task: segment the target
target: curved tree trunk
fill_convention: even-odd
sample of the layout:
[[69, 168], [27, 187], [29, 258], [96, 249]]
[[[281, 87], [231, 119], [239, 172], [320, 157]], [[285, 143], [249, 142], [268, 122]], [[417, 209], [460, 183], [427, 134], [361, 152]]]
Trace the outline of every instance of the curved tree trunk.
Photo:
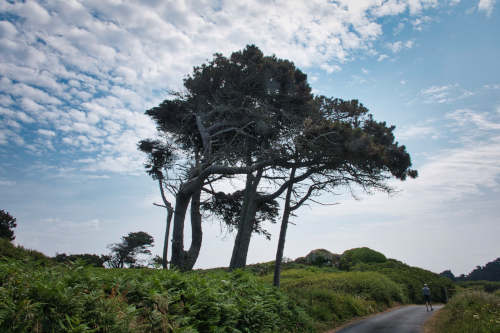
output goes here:
[[166, 198], [164, 191], [162, 180], [163, 179], [158, 179], [161, 194], [164, 205], [167, 210], [166, 227], [165, 234], [163, 251], [162, 264], [163, 269], [168, 269], [168, 251], [170, 232], [170, 228], [173, 215], [173, 208], [171, 204]]
[[[192, 180], [181, 185], [177, 193], [174, 214], [174, 218], [171, 266], [184, 271], [192, 269], [199, 253], [202, 239], [201, 228], [201, 216], [199, 213], [199, 204], [201, 188], [201, 180]], [[193, 197], [194, 205], [192, 204], [191, 212], [192, 237], [191, 247], [189, 251], [184, 251], [184, 225], [187, 209]], [[193, 209], [197, 210], [198, 214], [193, 213]]]
[[189, 250], [185, 254], [184, 270], [191, 270], [196, 262], [197, 258], [198, 258], [202, 243], [202, 229], [201, 224], [202, 222], [200, 210], [200, 205], [201, 187], [192, 194], [191, 200], [191, 227], [192, 237], [191, 244]]
[[296, 168], [292, 168], [290, 176], [290, 181], [287, 190], [284, 209], [281, 226], [278, 244], [275, 262], [274, 277], [273, 282], [274, 286], [279, 288], [280, 284], [280, 276], [282, 259], [283, 259], [284, 248], [289, 217], [291, 213], [290, 200], [291, 202], [291, 196], [293, 189]]
[[257, 192], [257, 188], [263, 174], [263, 170], [259, 169], [254, 177], [252, 173], [247, 174], [246, 188], [245, 192], [243, 205], [241, 211], [237, 234], [234, 245], [230, 265], [230, 269], [236, 269], [245, 267], [253, 226], [255, 220], [257, 201], [256, 203]]

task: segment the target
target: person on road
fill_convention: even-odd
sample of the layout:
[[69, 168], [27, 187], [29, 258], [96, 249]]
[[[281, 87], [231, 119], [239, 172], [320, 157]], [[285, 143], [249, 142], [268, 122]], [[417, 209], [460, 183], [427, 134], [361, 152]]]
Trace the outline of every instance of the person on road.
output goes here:
[[429, 311], [429, 307], [430, 307], [430, 311], [433, 311], [433, 308], [431, 303], [430, 294], [431, 296], [430, 290], [427, 284], [424, 284], [424, 286], [422, 289], [424, 300], [426, 307], [426, 311]]

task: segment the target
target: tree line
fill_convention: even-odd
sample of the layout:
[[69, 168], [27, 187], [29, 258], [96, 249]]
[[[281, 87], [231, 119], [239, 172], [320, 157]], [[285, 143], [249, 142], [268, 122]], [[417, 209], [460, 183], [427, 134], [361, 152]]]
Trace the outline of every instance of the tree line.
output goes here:
[[[295, 211], [308, 202], [317, 202], [320, 194], [348, 188], [353, 194], [354, 188], [367, 192], [378, 191], [390, 192], [394, 189], [386, 183], [391, 177], [401, 180], [417, 177], [417, 171], [412, 169], [410, 156], [405, 147], [395, 140], [394, 127], [375, 120], [366, 107], [357, 101], [314, 95], [304, 73], [290, 61], [272, 56], [265, 56], [258, 47], [251, 45], [226, 57], [216, 53], [212, 60], [194, 68], [192, 73], [184, 78], [184, 91], [172, 91], [161, 104], [144, 112], [156, 123], [157, 137], [140, 140], [138, 148], [147, 155], [146, 171], [158, 182], [163, 204], [167, 211], [162, 267], [166, 268], [171, 224], [173, 224], [170, 266], [184, 271], [192, 269], [199, 255], [203, 239], [202, 220], [214, 216], [236, 233], [233, 249], [229, 264], [230, 269], [245, 267], [252, 234], [258, 233], [270, 237], [264, 222], [277, 222], [281, 214], [281, 226], [276, 254], [275, 285], [279, 287], [279, 273], [282, 260], [288, 224]], [[184, 247], [184, 227], [188, 215], [190, 219], [192, 238], [188, 248]], [[221, 191], [222, 186], [236, 179], [245, 184], [231, 192]], [[278, 199], [283, 201], [283, 210], [280, 215]]]

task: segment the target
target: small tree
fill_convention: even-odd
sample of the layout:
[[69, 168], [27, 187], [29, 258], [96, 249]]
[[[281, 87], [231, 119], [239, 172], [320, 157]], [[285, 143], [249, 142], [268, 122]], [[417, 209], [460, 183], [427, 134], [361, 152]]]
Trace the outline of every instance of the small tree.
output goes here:
[[12, 217], [9, 213], [3, 210], [0, 210], [0, 238], [6, 238], [10, 241], [14, 240], [15, 238], [13, 229], [17, 226], [16, 222], [16, 218]]
[[107, 262], [110, 267], [115, 268], [123, 268], [126, 264], [130, 267], [134, 267], [138, 260], [137, 256], [141, 254], [151, 254], [150, 248], [153, 246], [154, 240], [152, 236], [145, 232], [139, 231], [141, 232], [132, 232], [127, 235], [122, 237], [122, 242], [120, 243], [111, 244], [109, 247], [112, 253], [108, 261]]

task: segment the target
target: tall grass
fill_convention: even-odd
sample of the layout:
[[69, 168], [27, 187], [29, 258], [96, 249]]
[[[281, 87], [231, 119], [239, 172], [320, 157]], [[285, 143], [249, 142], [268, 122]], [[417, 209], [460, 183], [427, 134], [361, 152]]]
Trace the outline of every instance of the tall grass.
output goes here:
[[[281, 289], [287, 294], [311, 316], [315, 321], [316, 328], [320, 331], [337, 326], [353, 318], [381, 311], [394, 304], [407, 302], [400, 286], [382, 274], [374, 272], [330, 272], [318, 268], [314, 269], [290, 269], [282, 272]], [[261, 278], [270, 284], [273, 276], [269, 275]]]
[[311, 318], [285, 295], [246, 272], [215, 272], [203, 274], [143, 269], [103, 269], [79, 266], [42, 266], [15, 260], [2, 260], [0, 264], [0, 331], [5, 332], [275, 332], [314, 332]]
[[434, 323], [433, 331], [437, 333], [495, 333], [500, 332], [500, 291], [493, 294], [487, 293], [483, 291], [473, 290], [466, 290], [455, 295], [445, 307], [438, 314]]

